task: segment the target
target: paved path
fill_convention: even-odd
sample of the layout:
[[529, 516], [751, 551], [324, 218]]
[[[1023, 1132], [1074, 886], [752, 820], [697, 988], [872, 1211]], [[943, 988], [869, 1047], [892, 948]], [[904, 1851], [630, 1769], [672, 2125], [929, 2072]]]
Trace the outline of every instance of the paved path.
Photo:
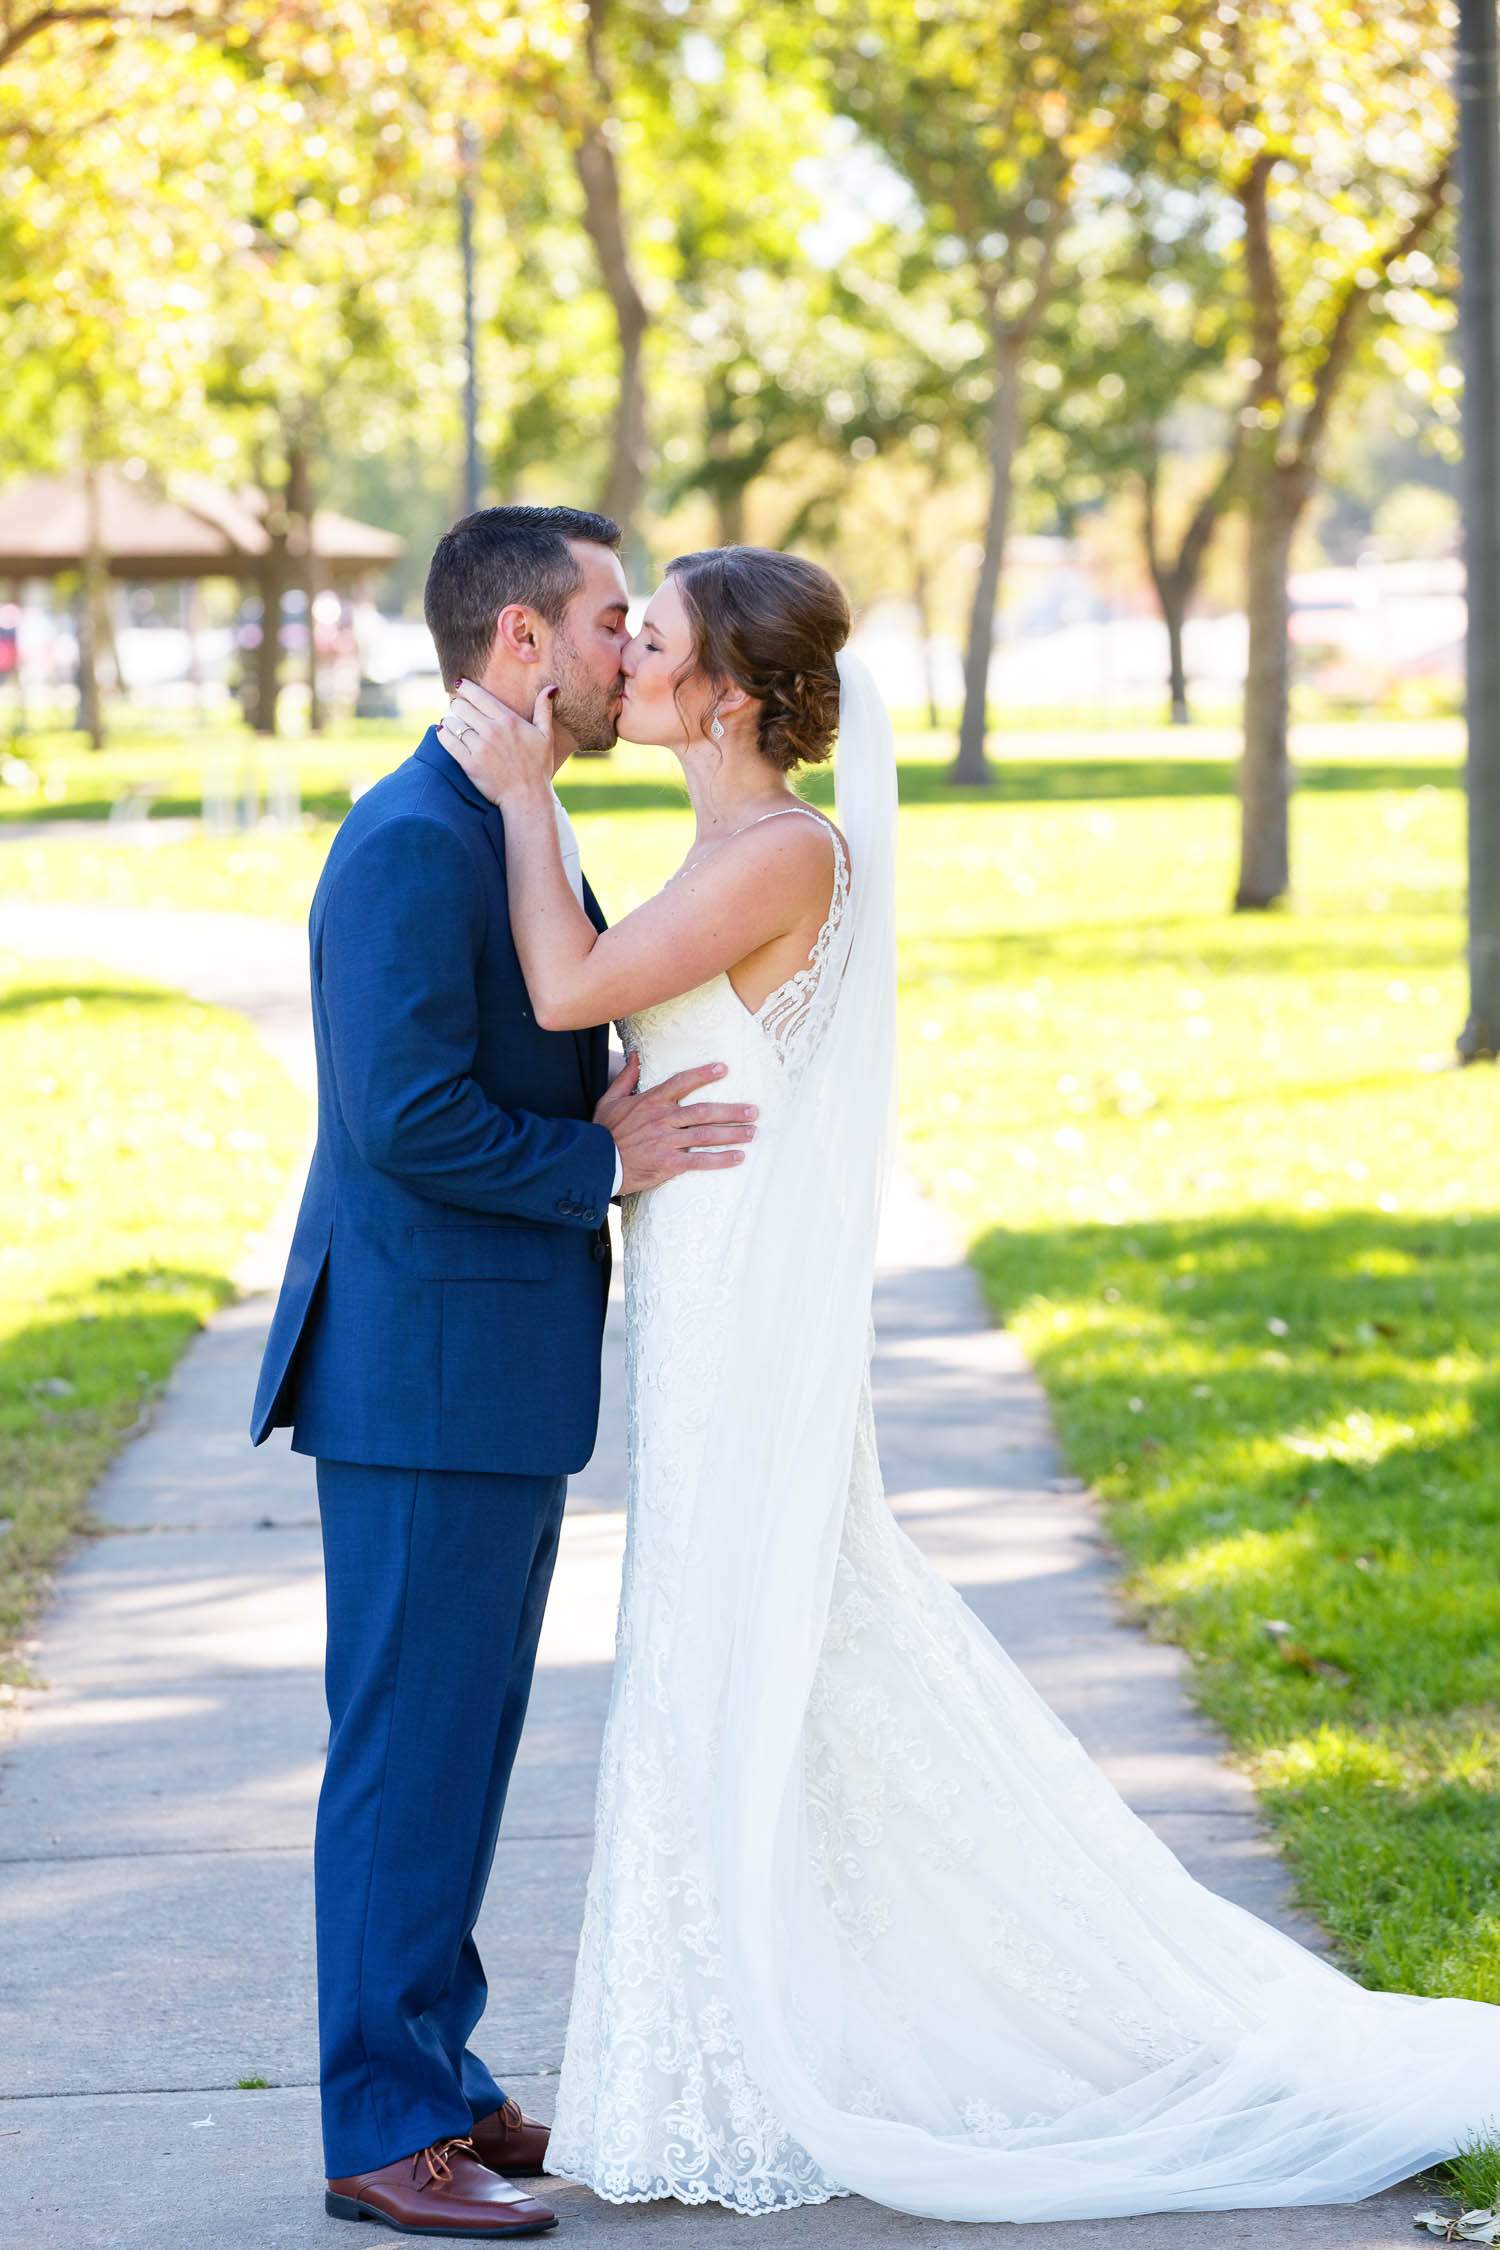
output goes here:
[[[151, 1428], [122, 1453], [95, 1498], [113, 1534], [85, 1546], [62, 1573], [34, 1662], [43, 1686], [22, 1696], [0, 1771], [0, 2244], [7, 2250], [256, 2250], [349, 2240], [321, 2211], [315, 2076], [310, 1836], [322, 1751], [320, 1552], [310, 1465], [274, 1443], [254, 1453], [243, 1435], [285, 1220], [246, 1269], [252, 1293], [216, 1320], [186, 1355]], [[1061, 1469], [1040, 1391], [1006, 1333], [988, 1326], [972, 1275], [934, 1212], [900, 1187], [882, 1246], [876, 1400], [888, 1489], [902, 1518], [1138, 1808], [1203, 1880], [1307, 1939], [1246, 1787], [1183, 1697], [1183, 1659], [1125, 1625], [1115, 1604], [1116, 1568], [1087, 1493]], [[601, 1446], [573, 1490], [525, 1738], [478, 1937], [491, 1975], [489, 2058], [534, 2111], [550, 2115], [588, 1855], [594, 1761], [607, 1695], [622, 1527], [622, 1361], [618, 1307], [609, 1326]], [[0, 906], [0, 949], [106, 962], [242, 1007], [304, 1084], [309, 1077], [301, 932], [239, 918]], [[959, 2239], [954, 2229], [850, 2201], [752, 2221], [667, 2204], [614, 2209], [561, 2182], [548, 2190], [571, 2239], [695, 2250], [701, 2245], [886, 2245], [917, 2250]], [[1103, 2231], [1120, 2250], [1184, 2250], [1209, 2230], [1225, 2249], [1362, 2250], [1408, 2242], [1421, 2193], [1406, 2187], [1356, 2207], [1113, 2221]], [[1034, 2250], [1079, 2250], [1102, 2239], [1100, 2224], [967, 2229], [964, 2239]]]

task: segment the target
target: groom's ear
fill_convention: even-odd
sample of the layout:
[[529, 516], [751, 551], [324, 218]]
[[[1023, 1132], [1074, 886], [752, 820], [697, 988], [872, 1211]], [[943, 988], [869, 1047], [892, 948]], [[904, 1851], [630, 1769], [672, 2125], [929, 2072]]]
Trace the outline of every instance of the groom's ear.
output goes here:
[[525, 604], [515, 603], [507, 605], [498, 612], [493, 652], [521, 664], [535, 664], [541, 661], [540, 629], [541, 621], [537, 613]]

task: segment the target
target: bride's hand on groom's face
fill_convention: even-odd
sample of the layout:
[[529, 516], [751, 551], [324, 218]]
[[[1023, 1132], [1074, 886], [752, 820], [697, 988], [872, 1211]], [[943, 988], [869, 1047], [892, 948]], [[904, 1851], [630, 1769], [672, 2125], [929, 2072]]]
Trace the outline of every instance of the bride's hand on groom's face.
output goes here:
[[509, 795], [550, 785], [554, 768], [553, 709], [557, 688], [549, 683], [540, 690], [529, 722], [477, 683], [461, 680], [437, 729], [440, 741], [488, 799], [500, 805]]

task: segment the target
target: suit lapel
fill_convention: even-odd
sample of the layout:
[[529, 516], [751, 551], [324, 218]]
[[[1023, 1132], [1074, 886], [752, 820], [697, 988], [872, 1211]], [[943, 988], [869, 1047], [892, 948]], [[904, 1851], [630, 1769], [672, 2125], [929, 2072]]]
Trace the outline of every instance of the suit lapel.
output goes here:
[[[608, 1026], [575, 1028], [571, 1033], [577, 1059], [583, 1092], [591, 1107], [604, 1091], [608, 1069]], [[503, 890], [505, 886], [505, 847], [503, 819], [499, 809], [487, 800], [480, 799], [484, 806], [484, 827], [499, 866]], [[607, 927], [607, 921], [587, 880], [583, 877], [583, 904], [592, 924], [601, 934]], [[438, 752], [451, 765], [455, 764], [437, 744]]]
[[[579, 1045], [580, 1065], [584, 1074], [585, 1087], [592, 1101], [596, 1101], [605, 1089], [608, 1072], [608, 1026], [598, 1026], [575, 1031], [574, 1036]], [[609, 925], [586, 878], [582, 876], [584, 908], [595, 929], [602, 934]]]
[[[428, 731], [414, 756], [450, 783], [481, 814], [485, 831], [496, 859], [502, 894], [508, 904], [503, 817], [498, 807], [483, 795], [455, 759], [443, 747], [434, 728]], [[607, 1078], [608, 1027], [578, 1028], [571, 1033], [585, 1097], [592, 1108], [602, 1092]], [[583, 879], [583, 904], [595, 929], [602, 932], [608, 925], [589, 884]]]
[[415, 758], [444, 779], [465, 799], [484, 814], [497, 811], [439, 740], [436, 727], [429, 730], [414, 753]]

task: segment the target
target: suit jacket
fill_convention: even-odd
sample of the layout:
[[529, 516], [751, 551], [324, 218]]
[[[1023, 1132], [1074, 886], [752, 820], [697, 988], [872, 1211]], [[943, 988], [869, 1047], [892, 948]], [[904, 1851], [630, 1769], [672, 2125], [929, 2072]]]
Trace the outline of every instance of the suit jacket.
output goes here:
[[[614, 1177], [614, 1140], [590, 1118], [607, 1082], [607, 1029], [552, 1033], [537, 1026], [510, 933], [502, 819], [431, 732], [404, 764], [360, 797], [336, 835], [310, 910], [309, 935], [318, 1093], [318, 1138], [259, 1379], [250, 1432], [258, 1445], [273, 1427], [292, 1424], [294, 1450], [356, 1463], [523, 1474], [562, 1474], [586, 1463], [597, 1433], [600, 1349], [609, 1270], [607, 1208]], [[585, 885], [585, 906], [598, 928], [604, 920]]]

